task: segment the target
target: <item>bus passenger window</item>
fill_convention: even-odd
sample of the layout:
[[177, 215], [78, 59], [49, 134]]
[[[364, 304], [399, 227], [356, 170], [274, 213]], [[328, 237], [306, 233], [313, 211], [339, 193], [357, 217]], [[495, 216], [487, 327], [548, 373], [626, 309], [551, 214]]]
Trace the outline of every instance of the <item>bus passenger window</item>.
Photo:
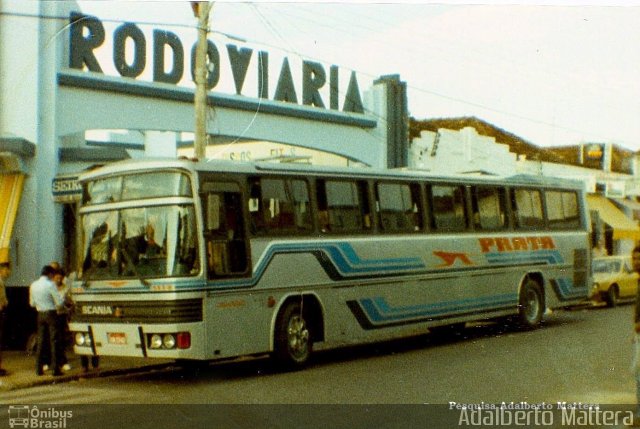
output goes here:
[[575, 229], [580, 227], [580, 223], [579, 209], [577, 195], [575, 192], [560, 191], [545, 191], [545, 199], [547, 210], [547, 214], [550, 227], [556, 229]]
[[506, 227], [505, 204], [505, 200], [504, 189], [478, 186], [472, 188], [472, 203], [474, 224], [474, 228], [478, 230], [498, 230]]
[[380, 224], [380, 228], [385, 232], [412, 232], [421, 230], [421, 216], [419, 212], [419, 189], [416, 185], [413, 190], [408, 184], [379, 183], [377, 187], [377, 195], [376, 207]]
[[435, 185], [431, 187], [431, 204], [435, 230], [442, 231], [462, 231], [466, 230], [467, 226], [465, 214], [465, 207], [464, 188], [460, 186]]
[[356, 232], [370, 229], [371, 223], [367, 193], [367, 186], [366, 182], [333, 181], [318, 181], [318, 194], [319, 210], [322, 211], [326, 209], [328, 221], [325, 226], [320, 219], [322, 231], [343, 232]]
[[512, 206], [513, 208], [515, 225], [517, 228], [528, 229], [532, 229], [544, 227], [545, 224], [542, 206], [541, 192], [537, 190], [525, 189], [516, 189], [513, 193]]
[[251, 229], [253, 233], [273, 233], [277, 234], [286, 233], [293, 233], [301, 231], [310, 231], [312, 227], [309, 199], [309, 195], [307, 182], [303, 180], [271, 178], [255, 179], [250, 188], [251, 197], [249, 201], [249, 211], [251, 218]]

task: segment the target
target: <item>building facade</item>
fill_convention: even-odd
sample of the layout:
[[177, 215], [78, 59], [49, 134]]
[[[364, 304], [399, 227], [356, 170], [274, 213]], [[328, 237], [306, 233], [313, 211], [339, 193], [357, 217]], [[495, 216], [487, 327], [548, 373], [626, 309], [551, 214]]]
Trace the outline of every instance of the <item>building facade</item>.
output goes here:
[[[636, 242], [640, 241], [640, 228], [637, 223], [640, 218], [640, 180], [638, 168], [638, 155], [629, 151], [619, 150], [609, 143], [584, 143], [574, 147], [542, 149], [531, 145], [514, 136], [475, 118], [463, 118], [458, 120], [434, 120], [432, 125], [427, 119], [421, 126], [435, 130], [423, 130], [411, 140], [408, 159], [409, 167], [429, 171], [435, 174], [483, 174], [509, 176], [521, 174], [563, 178], [581, 182], [587, 191], [592, 221], [592, 240], [595, 246], [602, 242], [609, 254], [629, 255]], [[493, 134], [510, 143], [501, 143], [493, 136], [481, 135], [476, 128], [481, 128], [486, 134]], [[456, 124], [456, 129], [444, 128]], [[614, 169], [614, 157], [618, 160]]]
[[[7, 285], [11, 303], [9, 340], [17, 344], [33, 326], [33, 317], [23, 317], [28, 313], [27, 286], [37, 277], [42, 266], [56, 259], [68, 267], [74, 265], [76, 206], [80, 191], [76, 179], [79, 173], [94, 166], [126, 158], [173, 157], [192, 152], [194, 123], [193, 46], [197, 39], [195, 18], [193, 29], [160, 28], [156, 25], [108, 20], [85, 13], [75, 1], [46, 2], [7, 0], [0, 3], [0, 240], [0, 260], [11, 260], [13, 269]], [[208, 153], [215, 157], [248, 161], [268, 158], [304, 161], [326, 158], [355, 165], [381, 167], [402, 165], [408, 143], [406, 89], [398, 76], [385, 76], [367, 83], [353, 71], [315, 61], [294, 58], [211, 36], [208, 41], [209, 80]]]

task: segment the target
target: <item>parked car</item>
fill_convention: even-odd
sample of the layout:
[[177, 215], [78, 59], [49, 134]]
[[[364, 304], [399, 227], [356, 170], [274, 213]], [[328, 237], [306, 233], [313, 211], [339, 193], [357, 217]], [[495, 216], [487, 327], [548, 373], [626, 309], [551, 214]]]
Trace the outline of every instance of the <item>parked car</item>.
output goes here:
[[594, 283], [590, 295], [590, 299], [594, 302], [603, 302], [612, 307], [618, 304], [621, 299], [631, 298], [635, 297], [637, 292], [639, 275], [632, 270], [630, 258], [621, 256], [595, 257], [592, 262], [592, 271]]

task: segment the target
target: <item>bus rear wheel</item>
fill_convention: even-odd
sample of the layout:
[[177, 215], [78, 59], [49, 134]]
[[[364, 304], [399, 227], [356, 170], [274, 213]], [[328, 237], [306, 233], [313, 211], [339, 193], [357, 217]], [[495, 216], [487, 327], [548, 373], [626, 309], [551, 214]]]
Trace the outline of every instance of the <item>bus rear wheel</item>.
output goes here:
[[542, 291], [540, 285], [535, 280], [528, 278], [523, 284], [520, 292], [518, 310], [517, 322], [520, 327], [526, 329], [532, 329], [538, 327], [542, 320], [544, 312], [544, 301]]
[[279, 315], [276, 323], [275, 334], [275, 344], [274, 357], [278, 365], [284, 369], [294, 370], [303, 368], [308, 362], [312, 353], [311, 325], [299, 302], [289, 302]]

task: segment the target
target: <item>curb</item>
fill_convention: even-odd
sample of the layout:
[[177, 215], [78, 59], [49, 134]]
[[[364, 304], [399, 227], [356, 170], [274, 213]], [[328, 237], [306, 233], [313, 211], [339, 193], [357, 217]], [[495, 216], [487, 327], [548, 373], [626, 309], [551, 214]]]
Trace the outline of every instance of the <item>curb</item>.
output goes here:
[[175, 365], [174, 361], [166, 363], [154, 364], [137, 367], [100, 369], [96, 370], [74, 374], [65, 374], [55, 377], [48, 375], [42, 376], [37, 379], [20, 383], [12, 383], [4, 384], [0, 379], [0, 392], [8, 392], [20, 389], [59, 384], [84, 379], [88, 379], [141, 373], [151, 371], [162, 370]]

